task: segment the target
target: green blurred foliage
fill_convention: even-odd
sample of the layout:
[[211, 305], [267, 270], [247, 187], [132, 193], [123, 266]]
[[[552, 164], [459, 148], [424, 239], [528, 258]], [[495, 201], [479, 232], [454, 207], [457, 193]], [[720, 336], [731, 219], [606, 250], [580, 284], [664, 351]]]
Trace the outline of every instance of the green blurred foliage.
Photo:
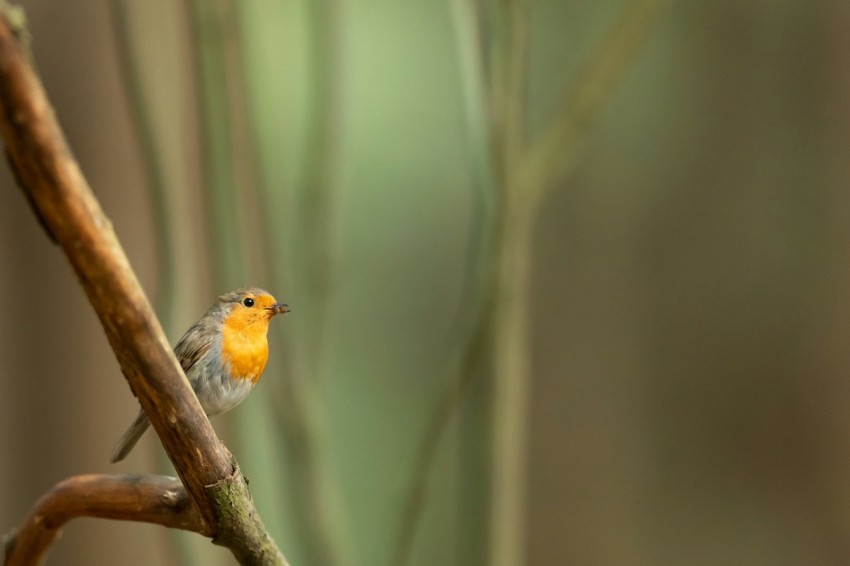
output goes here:
[[[508, 184], [491, 126], [506, 116], [487, 113], [491, 67], [481, 62], [478, 41], [503, 47], [512, 19], [499, 19], [508, 3], [278, 2], [157, 2], [123, 2], [127, 58], [101, 64], [123, 69], [128, 95], [150, 191], [134, 198], [153, 203], [149, 229], [131, 230], [139, 207], [107, 173], [109, 144], [90, 149], [83, 133], [110, 140], [110, 123], [89, 133], [89, 117], [99, 114], [78, 92], [80, 75], [54, 79], [71, 56], [49, 40], [71, 33], [57, 15], [53, 34], [37, 32], [58, 8], [31, 1], [35, 51], [72, 143], [135, 260], [151, 267], [147, 281], [174, 340], [218, 292], [242, 283], [261, 284], [294, 307], [293, 314], [271, 328], [272, 357], [260, 388], [239, 409], [214, 423], [240, 460], [260, 511], [293, 564], [392, 564], [398, 554], [415, 479], [425, 473], [425, 489], [409, 552], [411, 565], [494, 563], [491, 529], [497, 354], [486, 339], [468, 386], [458, 376], [484, 292], [492, 282], [485, 263]], [[520, 521], [527, 564], [845, 564], [850, 503], [845, 478], [850, 471], [847, 372], [848, 306], [846, 160], [850, 11], [839, 2], [673, 3], [632, 55], [622, 77], [591, 99], [589, 118], [534, 209], [530, 249], [527, 435], [521, 437], [528, 475], [518, 488], [527, 505]], [[531, 145], [557, 123], [566, 93], [576, 92], [630, 2], [543, 1], [529, 4], [526, 128]], [[61, 354], [62, 366], [77, 363], [61, 333], [43, 333], [13, 304], [1, 340], [6, 354], [0, 386], [0, 430], [26, 430], [40, 440], [70, 427], [63, 415], [113, 401], [96, 395], [105, 372], [93, 372], [80, 399], [62, 392], [63, 372], [28, 350], [36, 335]], [[0, 528], [11, 527], [46, 484], [101, 462], [80, 448], [67, 461], [36, 457], [11, 432], [1, 438], [13, 479], [34, 477], [24, 495], [1, 493], [12, 505]], [[10, 196], [0, 253], [19, 274], [0, 277], [6, 297], [23, 281], [39, 296], [50, 295], [56, 276], [14, 245], [31, 220]], [[56, 396], [29, 402], [52, 417], [36, 422], [4, 401], [51, 394], [6, 378], [34, 359]], [[230, 557], [190, 534], [180, 546], [184, 563], [229, 563]], [[445, 415], [435, 450], [422, 464], [422, 446], [448, 390], [461, 398]], [[104, 547], [56, 548], [55, 561], [71, 555], [95, 564]], [[103, 339], [95, 327], [74, 342], [74, 352]], [[471, 32], [475, 5], [483, 8], [482, 38]], [[69, 528], [68, 545], [101, 527]], [[111, 51], [80, 31], [92, 54]], [[136, 564], [160, 559], [139, 545]], [[38, 316], [55, 321], [56, 309], [47, 302]], [[107, 458], [111, 429], [95, 451]], [[107, 30], [103, 14], [92, 29]]]

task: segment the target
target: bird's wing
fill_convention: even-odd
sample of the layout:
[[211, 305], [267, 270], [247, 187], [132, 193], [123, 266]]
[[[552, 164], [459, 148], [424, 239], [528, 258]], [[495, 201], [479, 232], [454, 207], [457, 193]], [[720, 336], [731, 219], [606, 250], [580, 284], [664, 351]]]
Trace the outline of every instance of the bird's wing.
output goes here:
[[174, 352], [184, 372], [188, 374], [190, 370], [210, 349], [213, 342], [212, 337], [214, 334], [201, 321], [192, 326], [183, 336], [175, 347]]

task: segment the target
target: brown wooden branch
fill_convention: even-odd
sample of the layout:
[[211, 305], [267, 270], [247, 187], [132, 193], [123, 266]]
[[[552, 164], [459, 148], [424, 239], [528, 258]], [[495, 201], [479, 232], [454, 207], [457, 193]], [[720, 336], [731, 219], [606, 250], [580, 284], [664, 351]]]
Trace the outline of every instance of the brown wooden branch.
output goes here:
[[43, 563], [50, 546], [58, 537], [66, 522], [79, 517], [94, 517], [118, 520], [142, 521], [196, 532], [208, 536], [213, 535], [209, 527], [201, 518], [181, 482], [176, 478], [152, 475], [83, 475], [65, 479], [38, 500], [29, 518], [16, 534], [8, 538], [6, 545], [6, 566], [25, 566]]
[[[20, 186], [50, 237], [63, 249], [102, 324], [124, 374], [148, 416], [209, 533], [215, 533], [213, 541], [228, 546], [242, 564], [285, 564], [284, 558], [267, 533], [248, 495], [246, 485], [231, 454], [219, 441], [180, 368], [109, 221], [89, 187], [64, 138], [42, 86], [4, 14], [0, 19], [0, 128], [10, 163]], [[5, 2], [0, 2], [0, 8], [7, 9]]]

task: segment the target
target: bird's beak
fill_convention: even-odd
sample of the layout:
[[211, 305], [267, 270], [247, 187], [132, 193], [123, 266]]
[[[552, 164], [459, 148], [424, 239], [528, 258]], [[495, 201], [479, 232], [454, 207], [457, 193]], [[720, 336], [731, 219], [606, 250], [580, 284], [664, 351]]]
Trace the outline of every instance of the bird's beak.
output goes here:
[[280, 314], [288, 314], [291, 310], [289, 305], [281, 303], [276, 303], [271, 306], [267, 308], [271, 311], [273, 315]]

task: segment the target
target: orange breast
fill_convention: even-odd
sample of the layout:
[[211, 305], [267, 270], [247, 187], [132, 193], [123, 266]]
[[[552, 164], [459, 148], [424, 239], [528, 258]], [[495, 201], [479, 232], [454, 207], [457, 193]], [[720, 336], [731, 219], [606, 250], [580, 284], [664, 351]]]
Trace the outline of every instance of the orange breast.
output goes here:
[[259, 321], [247, 321], [234, 317], [228, 317], [222, 326], [222, 355], [224, 359], [230, 366], [233, 378], [238, 379], [250, 380], [255, 384], [260, 380], [268, 359], [268, 347], [267, 336], [268, 323], [263, 324]]

